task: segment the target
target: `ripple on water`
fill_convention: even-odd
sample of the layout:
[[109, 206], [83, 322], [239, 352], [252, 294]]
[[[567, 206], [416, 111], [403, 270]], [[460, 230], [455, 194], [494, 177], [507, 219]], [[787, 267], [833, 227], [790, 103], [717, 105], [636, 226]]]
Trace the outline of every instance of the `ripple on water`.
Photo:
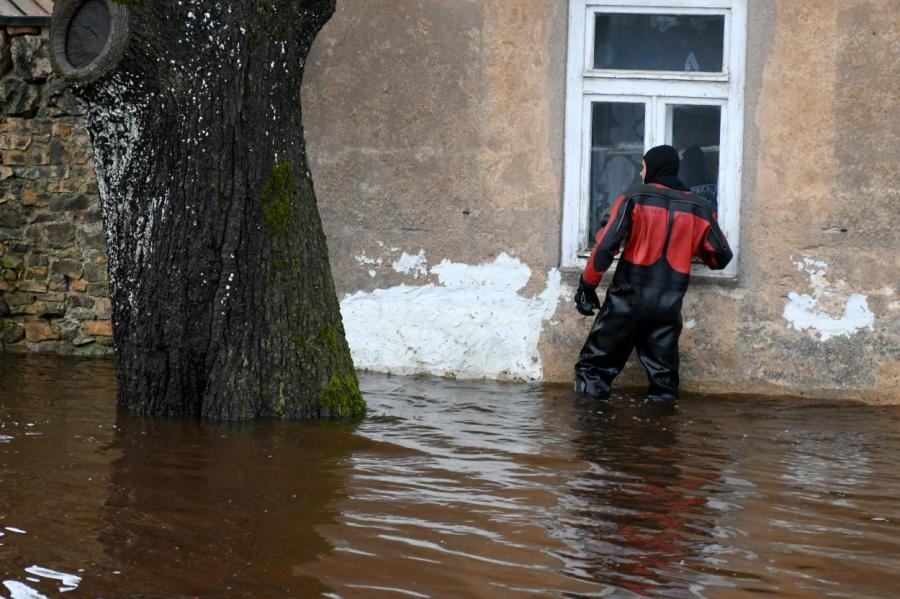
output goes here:
[[138, 419], [115, 413], [111, 364], [41, 358], [0, 367], [0, 419], [0, 578], [13, 599], [57, 596], [70, 590], [85, 596], [404, 597], [606, 596], [611, 597], [725, 597], [764, 593], [784, 597], [893, 597], [900, 586], [900, 412], [894, 409], [776, 401], [764, 398], [690, 397], [671, 407], [621, 393], [610, 402], [584, 401], [564, 389], [509, 384], [362, 376], [370, 414], [362, 423], [258, 423], [234, 425]]

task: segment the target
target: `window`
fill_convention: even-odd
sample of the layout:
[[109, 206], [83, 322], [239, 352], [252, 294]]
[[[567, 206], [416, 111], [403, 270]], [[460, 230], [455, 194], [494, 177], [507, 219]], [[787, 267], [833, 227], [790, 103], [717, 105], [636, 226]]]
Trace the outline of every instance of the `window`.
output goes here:
[[[593, 244], [594, 235], [607, 217], [615, 198], [639, 179], [643, 152], [654, 146], [668, 143], [678, 149], [682, 160], [679, 176], [686, 185], [717, 207], [719, 222], [737, 256], [739, 244], [740, 189], [742, 152], [744, 59], [746, 43], [746, 0], [570, 0], [566, 114], [565, 184], [562, 241], [562, 266], [582, 267]], [[728, 277], [736, 276], [736, 259], [723, 271], [710, 271], [698, 263], [693, 272]]]

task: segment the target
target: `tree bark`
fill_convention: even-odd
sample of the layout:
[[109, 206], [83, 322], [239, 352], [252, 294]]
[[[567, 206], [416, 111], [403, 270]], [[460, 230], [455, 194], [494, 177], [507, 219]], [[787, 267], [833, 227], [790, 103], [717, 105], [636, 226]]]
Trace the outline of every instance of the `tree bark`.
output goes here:
[[152, 415], [192, 415], [220, 419], [333, 417], [360, 414], [364, 409], [342, 325], [302, 134], [300, 92], [304, 65], [314, 37], [333, 13], [335, 0], [57, 0], [50, 30], [54, 67], [68, 79], [85, 105], [106, 228], [115, 341], [118, 352], [118, 405]]

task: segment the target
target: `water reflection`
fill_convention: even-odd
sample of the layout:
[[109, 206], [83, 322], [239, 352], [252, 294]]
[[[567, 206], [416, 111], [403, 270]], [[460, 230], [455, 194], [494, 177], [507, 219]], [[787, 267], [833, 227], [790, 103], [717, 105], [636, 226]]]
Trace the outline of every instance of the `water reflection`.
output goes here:
[[327, 506], [338, 497], [339, 476], [354, 446], [352, 425], [269, 422], [235, 425], [142, 419], [119, 413], [115, 437], [110, 447], [121, 455], [112, 464], [107, 497], [102, 508], [98, 537], [108, 557], [128, 583], [123, 587], [115, 580], [94, 587], [104, 596], [132, 587], [164, 595], [173, 588], [188, 596], [208, 596], [210, 592], [243, 596], [321, 596], [328, 588], [298, 572], [298, 566], [331, 549], [314, 527], [334, 518]]
[[685, 397], [676, 407], [644, 402], [640, 397], [620, 396], [607, 403], [579, 400], [567, 389], [493, 383], [362, 376], [371, 414], [359, 425], [263, 422], [239, 426], [132, 418], [115, 412], [112, 363], [2, 356], [0, 383], [0, 597], [341, 597], [729, 597], [763, 593], [780, 597], [894, 597], [900, 576], [900, 409], [751, 399]]
[[4, 592], [15, 599], [58, 595], [63, 589], [78, 588], [86, 572], [102, 568], [102, 546], [92, 537], [99, 524], [97, 508], [105, 499], [109, 463], [114, 457], [101, 448], [112, 438], [113, 406], [97, 402], [108, 392], [114, 399], [111, 363], [104, 361], [80, 361], [48, 356], [7, 356], [0, 354], [0, 438], [6, 439], [0, 446], [0, 597]]
[[569, 579], [560, 570], [561, 561], [552, 552], [566, 547], [547, 533], [557, 518], [557, 490], [565, 486], [567, 476], [585, 466], [567, 455], [568, 401], [558, 406], [546, 402], [541, 388], [480, 382], [474, 383], [376, 377], [363, 377], [371, 414], [357, 433], [375, 442], [369, 450], [355, 452], [346, 487], [349, 497], [336, 505], [342, 517], [339, 523], [321, 528], [336, 550], [308, 568], [311, 573], [330, 583], [342, 597], [367, 597], [376, 591], [400, 596], [495, 597], [526, 593], [542, 595], [573, 591], [590, 592], [594, 586]]
[[584, 402], [580, 408], [578, 433], [573, 440], [578, 458], [586, 461], [591, 466], [569, 484], [570, 494], [565, 500], [569, 514], [564, 520], [570, 545], [577, 551], [564, 553], [568, 571], [577, 577], [606, 584], [638, 594], [663, 593], [664, 588], [680, 584], [680, 577], [675, 571], [694, 555], [692, 534], [707, 528], [703, 484], [719, 475], [715, 470], [691, 471], [679, 446], [677, 433], [669, 428], [678, 411], [673, 404], [654, 402], [615, 402], [599, 404]]

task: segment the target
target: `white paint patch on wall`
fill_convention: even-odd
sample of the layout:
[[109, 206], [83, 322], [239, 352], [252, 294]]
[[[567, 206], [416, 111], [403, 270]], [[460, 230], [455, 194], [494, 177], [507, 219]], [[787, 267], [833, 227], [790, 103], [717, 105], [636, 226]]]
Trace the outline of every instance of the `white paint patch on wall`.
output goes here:
[[361, 265], [381, 265], [383, 262], [381, 258], [370, 258], [364, 254], [356, 256], [355, 257], [356, 262]]
[[400, 258], [399, 258], [392, 263], [393, 270], [399, 273], [406, 274], [410, 274], [415, 278], [428, 274], [426, 255], [424, 250], [420, 250], [418, 254], [414, 255], [403, 252]]
[[813, 291], [811, 295], [792, 292], [788, 294], [788, 301], [784, 308], [783, 315], [793, 329], [800, 331], [809, 331], [816, 335], [823, 342], [835, 337], [848, 337], [857, 332], [864, 329], [874, 330], [875, 317], [868, 306], [867, 296], [859, 293], [850, 293], [840, 316], [833, 316], [818, 307], [822, 300], [833, 300], [837, 293], [831, 286], [827, 278], [827, 263], [804, 257], [802, 260], [793, 262], [798, 269], [808, 273]]
[[[543, 374], [538, 345], [542, 326], [555, 312], [562, 289], [560, 274], [555, 268], [548, 272], [546, 288], [537, 296], [529, 298], [519, 294], [531, 277], [531, 269], [518, 259], [502, 253], [492, 262], [476, 265], [456, 263], [445, 260], [429, 271], [438, 278], [439, 283], [420, 286], [401, 285], [385, 289], [347, 294], [340, 303], [348, 342], [357, 368], [406, 375], [415, 374], [450, 375], [460, 378], [486, 378], [540, 380]], [[429, 272], [424, 261], [424, 252], [420, 252], [424, 274]]]
[[788, 296], [788, 302], [784, 309], [784, 316], [795, 330], [812, 330], [818, 333], [821, 340], [826, 341], [833, 337], [844, 336], [848, 337], [859, 330], [865, 329], [874, 330], [874, 315], [869, 309], [866, 296], [862, 294], [850, 294], [842, 316], [837, 318], [821, 311], [816, 311], [818, 300], [810, 295], [791, 292]]

